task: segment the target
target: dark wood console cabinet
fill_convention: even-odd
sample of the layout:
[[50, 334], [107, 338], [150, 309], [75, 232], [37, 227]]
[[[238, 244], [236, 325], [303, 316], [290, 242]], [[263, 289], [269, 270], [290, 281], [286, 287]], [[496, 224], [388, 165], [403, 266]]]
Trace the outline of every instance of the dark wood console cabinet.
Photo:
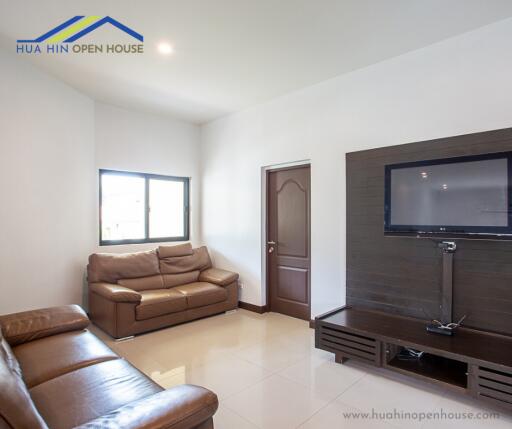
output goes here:
[[[336, 362], [343, 363], [349, 358], [374, 366], [381, 367], [443, 386], [512, 411], [512, 337], [461, 328], [451, 337], [429, 333], [425, 331], [426, 321], [359, 308], [344, 307], [315, 318], [315, 347], [334, 353]], [[399, 358], [399, 352], [404, 348], [425, 352], [420, 359], [404, 360]]]

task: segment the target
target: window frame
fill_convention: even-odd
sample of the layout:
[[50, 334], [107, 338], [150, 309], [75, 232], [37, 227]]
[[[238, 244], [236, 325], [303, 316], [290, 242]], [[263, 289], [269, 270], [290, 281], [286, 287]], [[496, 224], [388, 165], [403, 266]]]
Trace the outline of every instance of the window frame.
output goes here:
[[[121, 170], [99, 169], [99, 245], [104, 246], [130, 244], [155, 243], [181, 241], [189, 241], [190, 237], [189, 227], [190, 221], [190, 177], [170, 176], [146, 173], [122, 171]], [[144, 222], [145, 238], [139, 239], [104, 240], [102, 236], [102, 177], [105, 175], [117, 175], [143, 178], [145, 185], [144, 218]], [[178, 182], [182, 182], [184, 187], [184, 199], [183, 203], [184, 217], [184, 235], [175, 237], [166, 237], [150, 238], [150, 227], [149, 223], [150, 179], [164, 180]]]

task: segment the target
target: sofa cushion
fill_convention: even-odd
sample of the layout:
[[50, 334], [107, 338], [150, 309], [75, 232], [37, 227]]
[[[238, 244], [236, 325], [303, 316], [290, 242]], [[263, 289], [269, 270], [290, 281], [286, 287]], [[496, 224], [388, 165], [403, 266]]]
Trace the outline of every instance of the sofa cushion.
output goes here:
[[99, 282], [116, 283], [119, 279], [128, 279], [152, 276], [159, 274], [159, 264], [156, 250], [151, 251], [121, 254], [97, 253], [89, 256], [88, 277], [88, 282]]
[[184, 243], [184, 244], [169, 246], [158, 246], [158, 254], [159, 258], [175, 257], [180, 256], [185, 256], [192, 255], [193, 251], [192, 247], [190, 243]]
[[198, 386], [185, 384], [176, 386], [120, 408], [106, 415], [73, 429], [200, 429], [214, 429], [212, 417], [218, 408], [218, 399], [216, 394], [205, 388]]
[[211, 262], [207, 248], [204, 246], [193, 250], [193, 254], [188, 256], [170, 257], [164, 258], [160, 257], [160, 270], [162, 274], [176, 274], [199, 270], [203, 270], [211, 266]]
[[194, 270], [196, 271], [191, 271], [186, 273], [176, 274], [165, 274], [161, 277], [163, 277], [164, 286], [167, 288], [176, 286], [195, 282], [198, 280], [200, 272], [199, 270]]
[[0, 330], [0, 423], [6, 422], [10, 428], [14, 428], [47, 429], [47, 426], [36, 408], [22, 379], [21, 370], [15, 357], [8, 343], [2, 336]]
[[118, 284], [105, 283], [103, 282], [101, 283], [89, 283], [90, 300], [93, 301], [93, 297], [96, 295], [106, 299], [113, 302], [120, 303], [139, 303], [141, 300], [141, 296], [139, 292], [132, 289], [127, 288]]
[[164, 289], [164, 282], [162, 277], [159, 273], [158, 275], [146, 277], [131, 279], [120, 279], [117, 283], [120, 285], [136, 291], [139, 291], [155, 289]]
[[5, 340], [12, 346], [65, 332], [84, 329], [89, 325], [90, 321], [83, 309], [77, 305], [65, 305], [56, 307], [33, 310], [10, 314], [0, 316], [0, 324]]
[[239, 277], [238, 273], [233, 272], [225, 270], [214, 268], [208, 268], [200, 273], [199, 280], [212, 283], [223, 286], [226, 286], [236, 281]]
[[51, 429], [68, 429], [80, 425], [112, 411], [131, 402], [144, 398], [161, 391], [160, 387], [123, 359], [118, 359], [100, 363], [76, 370], [38, 385], [30, 389], [30, 393], [37, 408]]
[[197, 282], [189, 284], [174, 287], [173, 289], [178, 291], [187, 297], [187, 308], [193, 308], [200, 307], [224, 301], [227, 299], [227, 292], [225, 288], [206, 282]]
[[186, 297], [178, 291], [171, 289], [159, 289], [155, 290], [141, 291], [142, 299], [140, 304], [135, 308], [137, 320], [143, 320], [167, 314], [186, 310], [187, 306]]
[[29, 388], [46, 381], [77, 369], [97, 363], [118, 358], [119, 357], [94, 335], [87, 331], [75, 331], [52, 336], [22, 344], [14, 348], [14, 352], [21, 367], [24, 381]]

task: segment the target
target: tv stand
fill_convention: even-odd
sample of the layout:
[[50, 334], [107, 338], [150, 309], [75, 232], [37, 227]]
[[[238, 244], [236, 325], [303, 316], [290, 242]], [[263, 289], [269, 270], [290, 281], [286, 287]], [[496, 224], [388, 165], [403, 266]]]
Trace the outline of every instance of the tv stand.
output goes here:
[[455, 242], [447, 241], [441, 241], [438, 246], [442, 251], [442, 265], [443, 269], [442, 280], [441, 316], [441, 322], [445, 324], [453, 322], [452, 307], [453, 309], [453, 260], [457, 247]]
[[[353, 359], [373, 366], [380, 367], [436, 384], [455, 391], [466, 394], [501, 407], [512, 413], [512, 337], [463, 328], [458, 328], [456, 335], [452, 337], [437, 335], [426, 332], [424, 320], [394, 315], [361, 308], [343, 307], [315, 318], [315, 347], [334, 353], [336, 362], [343, 363], [348, 359]], [[403, 359], [404, 349], [412, 349], [423, 353], [420, 359]]]

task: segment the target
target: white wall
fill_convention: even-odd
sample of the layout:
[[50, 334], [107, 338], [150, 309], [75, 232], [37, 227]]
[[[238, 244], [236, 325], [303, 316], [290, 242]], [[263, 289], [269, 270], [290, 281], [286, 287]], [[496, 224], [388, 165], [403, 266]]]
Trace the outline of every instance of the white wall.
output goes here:
[[199, 127], [168, 118], [134, 112], [94, 102], [20, 58], [0, 48], [0, 238], [0, 314], [69, 303], [86, 304], [84, 277], [88, 254], [96, 251], [109, 252], [135, 251], [155, 248], [156, 244], [98, 247], [98, 168], [105, 168], [191, 177], [191, 240], [195, 245], [200, 244], [199, 215], [200, 182], [199, 177]]
[[428, 47], [330, 80], [208, 124], [202, 128], [202, 237], [212, 251], [219, 265], [239, 271], [244, 287], [241, 300], [258, 305], [265, 303], [261, 263], [261, 166], [304, 159], [311, 159], [312, 187], [312, 311], [314, 316], [343, 303], [345, 295], [345, 152], [512, 126], [512, 51], [509, 44], [512, 39], [512, 20], [509, 19]]
[[84, 271], [88, 253], [93, 249], [95, 233], [94, 166], [93, 102], [69, 87], [35, 68], [31, 64], [0, 48], [0, 273], [0, 314], [68, 303], [81, 303]]
[[[190, 177], [190, 238], [194, 246], [200, 244], [199, 218], [200, 214], [199, 206], [200, 192], [199, 165], [199, 127], [189, 123], [148, 114], [136, 112], [100, 103], [95, 103], [95, 128], [96, 162], [95, 174], [96, 180], [96, 192], [98, 188], [98, 170], [102, 168], [176, 176]], [[106, 246], [98, 246], [96, 252], [127, 252], [154, 249], [158, 244], [151, 243], [145, 244]], [[97, 218], [95, 238], [98, 245], [98, 222]], [[98, 214], [98, 197], [95, 206]]]

